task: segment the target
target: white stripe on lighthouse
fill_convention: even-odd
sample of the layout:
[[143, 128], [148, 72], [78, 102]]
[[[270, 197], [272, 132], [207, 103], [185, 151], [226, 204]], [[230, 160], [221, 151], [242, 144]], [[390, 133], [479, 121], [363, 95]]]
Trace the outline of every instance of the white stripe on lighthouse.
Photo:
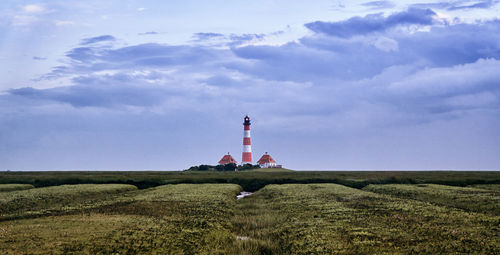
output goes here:
[[244, 145], [243, 148], [243, 152], [251, 152], [251, 145]]
[[250, 130], [245, 130], [244, 133], [244, 138], [250, 138]]

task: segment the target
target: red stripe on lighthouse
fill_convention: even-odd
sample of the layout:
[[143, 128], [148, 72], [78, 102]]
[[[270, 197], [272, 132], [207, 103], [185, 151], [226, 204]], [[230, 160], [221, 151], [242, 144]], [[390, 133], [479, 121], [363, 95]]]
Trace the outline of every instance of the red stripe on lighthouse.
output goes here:
[[252, 162], [252, 156], [251, 152], [243, 152], [242, 159], [242, 164], [248, 164], [246, 163], [251, 164]]
[[251, 145], [251, 142], [250, 137], [244, 137], [243, 140], [243, 145]]

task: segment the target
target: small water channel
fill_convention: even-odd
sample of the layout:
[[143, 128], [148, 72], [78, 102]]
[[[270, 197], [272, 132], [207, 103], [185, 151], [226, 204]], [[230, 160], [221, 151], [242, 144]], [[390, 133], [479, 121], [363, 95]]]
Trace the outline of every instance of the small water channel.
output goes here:
[[238, 200], [251, 195], [254, 193], [251, 192], [243, 191], [241, 192], [240, 193], [240, 194], [236, 196], [237, 200]]

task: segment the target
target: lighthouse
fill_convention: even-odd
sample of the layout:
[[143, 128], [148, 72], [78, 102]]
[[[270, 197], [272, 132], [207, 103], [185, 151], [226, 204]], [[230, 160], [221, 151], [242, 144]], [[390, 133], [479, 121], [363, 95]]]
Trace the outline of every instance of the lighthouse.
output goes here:
[[252, 159], [251, 144], [250, 131], [250, 127], [251, 123], [250, 122], [250, 118], [247, 116], [245, 116], [243, 126], [244, 124], [244, 131], [243, 144], [242, 161], [242, 165], [248, 164], [252, 164]]

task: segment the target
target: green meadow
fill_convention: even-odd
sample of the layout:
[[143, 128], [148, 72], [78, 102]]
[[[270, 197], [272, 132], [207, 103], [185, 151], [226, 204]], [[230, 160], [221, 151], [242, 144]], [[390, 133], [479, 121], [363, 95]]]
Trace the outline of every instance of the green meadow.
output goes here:
[[[224, 251], [233, 240], [230, 220], [234, 212], [236, 202], [235, 197], [242, 189], [236, 184], [184, 184], [160, 186], [138, 192], [126, 185], [105, 184], [91, 185], [66, 185], [40, 191], [44, 195], [21, 194], [17, 192], [16, 196], [33, 200], [46, 198], [49, 191], [55, 192], [49, 201], [42, 206], [30, 208], [30, 215], [12, 205], [10, 210], [2, 211], [2, 217], [18, 214], [17, 219], [0, 221], [0, 249], [3, 254], [63, 254], [74, 253], [97, 254], [133, 254], [137, 253], [184, 254], [218, 253]], [[2, 206], [15, 204], [16, 199], [6, 201], [2, 199]], [[95, 206], [86, 206], [90, 201], [95, 202]], [[28, 217], [35, 213], [44, 217]], [[23, 203], [27, 207], [32, 203]], [[85, 193], [88, 199], [82, 198]], [[46, 211], [52, 212], [47, 216]], [[122, 194], [121, 198], [115, 194]]]
[[[287, 184], [283, 185], [269, 185], [239, 203], [234, 223], [237, 235], [248, 235], [249, 241], [240, 243], [241, 254], [260, 254], [264, 253], [281, 254], [456, 254], [497, 254], [500, 250], [500, 225], [500, 215], [473, 213], [458, 209], [452, 204], [445, 206], [382, 194], [373, 193], [336, 184]], [[491, 196], [492, 202], [498, 199], [497, 195]]]
[[34, 188], [34, 186], [30, 184], [0, 184], [0, 192], [12, 191], [19, 190], [24, 190]]
[[[495, 215], [500, 215], [500, 190], [488, 189], [472, 187], [457, 187], [432, 184], [403, 185], [401, 184], [390, 184], [386, 185], [368, 185], [363, 190], [369, 191], [382, 194], [386, 194], [402, 198], [408, 198], [412, 199], [444, 206], [458, 208], [470, 212], [476, 212]], [[484, 187], [492, 186], [494, 185], [484, 185]]]
[[[500, 172], [314, 172], [266, 171], [262, 170], [236, 173], [137, 172], [3, 172], [0, 176], [0, 215], [0, 254], [500, 254]], [[255, 192], [250, 196], [240, 199], [235, 198], [243, 190]]]

